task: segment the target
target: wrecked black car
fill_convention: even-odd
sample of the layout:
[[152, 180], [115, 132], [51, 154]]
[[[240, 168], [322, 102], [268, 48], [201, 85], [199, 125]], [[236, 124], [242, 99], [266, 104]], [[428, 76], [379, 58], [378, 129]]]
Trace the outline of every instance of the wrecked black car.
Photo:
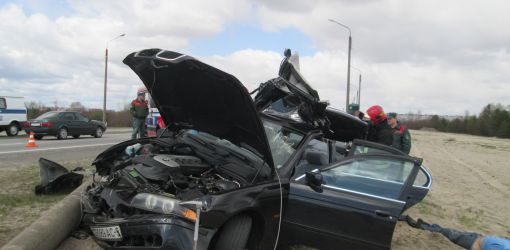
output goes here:
[[82, 197], [84, 217], [81, 223], [91, 230], [100, 246], [109, 249], [145, 248], [150, 249], [270, 249], [297, 244], [323, 249], [388, 249], [397, 220], [403, 211], [422, 200], [430, 189], [431, 177], [418, 158], [410, 157], [393, 148], [365, 141], [367, 124], [353, 116], [328, 107], [328, 103], [321, 101], [318, 94], [302, 77], [294, 57], [287, 53], [280, 67], [279, 76], [264, 83], [250, 94], [235, 77], [184, 54], [158, 49], [149, 49], [127, 55], [124, 61], [141, 79], [153, 98], [168, 128], [160, 137], [131, 140], [115, 145], [99, 155], [94, 162], [98, 175]]

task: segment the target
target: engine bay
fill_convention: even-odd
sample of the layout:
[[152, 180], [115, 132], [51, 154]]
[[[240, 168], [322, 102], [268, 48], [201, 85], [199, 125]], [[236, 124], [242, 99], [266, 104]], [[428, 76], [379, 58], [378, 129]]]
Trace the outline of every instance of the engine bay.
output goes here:
[[267, 164], [255, 155], [243, 154], [226, 147], [224, 142], [218, 144], [213, 141], [212, 143], [196, 138], [189, 140], [189, 135], [176, 139], [156, 139], [142, 140], [138, 143], [132, 144], [118, 145], [101, 156], [94, 163], [100, 178], [94, 177], [94, 182], [87, 192], [89, 202], [85, 206], [86, 211], [97, 213], [103, 212], [110, 217], [120, 217], [133, 213], [133, 209], [129, 208], [131, 199], [139, 193], [145, 193], [161, 195], [182, 201], [194, 200], [206, 195], [211, 195], [236, 189], [270, 178], [271, 172]]

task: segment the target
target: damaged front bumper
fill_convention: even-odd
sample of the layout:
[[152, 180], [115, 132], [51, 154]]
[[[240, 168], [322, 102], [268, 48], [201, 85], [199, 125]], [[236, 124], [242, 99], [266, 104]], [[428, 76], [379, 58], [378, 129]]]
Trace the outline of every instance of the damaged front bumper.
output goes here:
[[[94, 228], [96, 241], [100, 246], [106, 249], [131, 249], [135, 248], [140, 249], [193, 249], [194, 224], [184, 219], [177, 217], [165, 215], [152, 214], [138, 215], [127, 218], [104, 219], [105, 217], [93, 214], [85, 214], [82, 222], [86, 227]], [[214, 230], [200, 228], [198, 240], [198, 249], [207, 249], [208, 244], [214, 234]], [[100, 230], [106, 229], [116, 228], [121, 231], [113, 234], [108, 233], [96, 233]], [[120, 238], [112, 239], [106, 239], [104, 236], [114, 238], [120, 236]]]

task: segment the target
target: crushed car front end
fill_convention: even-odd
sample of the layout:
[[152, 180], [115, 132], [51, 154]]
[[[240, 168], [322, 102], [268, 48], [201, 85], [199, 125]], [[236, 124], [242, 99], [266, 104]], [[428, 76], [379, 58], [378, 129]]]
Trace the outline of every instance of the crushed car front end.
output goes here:
[[173, 137], [144, 139], [130, 141], [116, 145], [99, 156], [94, 163], [98, 173], [103, 177], [96, 177], [94, 182], [87, 190], [82, 200], [84, 211], [83, 224], [89, 227], [100, 245], [106, 249], [139, 248], [162, 249], [192, 249], [195, 223], [200, 219], [196, 207], [189, 202], [199, 202], [203, 210], [197, 242], [199, 249], [207, 249], [215, 233], [229, 216], [243, 210], [242, 202], [238, 204], [233, 203], [225, 205], [225, 200], [221, 196], [233, 191], [258, 183], [271, 180], [271, 170], [257, 154], [206, 133], [188, 129]]

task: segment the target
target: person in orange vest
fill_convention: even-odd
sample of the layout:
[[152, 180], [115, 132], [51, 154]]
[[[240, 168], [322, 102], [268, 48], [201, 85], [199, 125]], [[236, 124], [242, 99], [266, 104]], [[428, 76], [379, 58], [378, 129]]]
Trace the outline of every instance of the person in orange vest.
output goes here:
[[141, 139], [141, 137], [146, 137], [147, 135], [145, 127], [145, 123], [146, 117], [147, 117], [149, 112], [148, 107], [148, 103], [145, 99], [145, 92], [141, 91], [138, 91], [137, 96], [137, 98], [132, 101], [131, 105], [130, 112], [133, 117], [133, 126], [132, 139], [135, 139], [138, 133], [139, 134]]
[[387, 116], [387, 121], [390, 126], [393, 130], [393, 142], [392, 146], [402, 151], [407, 154], [411, 153], [410, 152], [411, 146], [411, 136], [409, 131], [407, 127], [399, 122], [397, 119], [397, 114], [395, 113], [388, 113]]

